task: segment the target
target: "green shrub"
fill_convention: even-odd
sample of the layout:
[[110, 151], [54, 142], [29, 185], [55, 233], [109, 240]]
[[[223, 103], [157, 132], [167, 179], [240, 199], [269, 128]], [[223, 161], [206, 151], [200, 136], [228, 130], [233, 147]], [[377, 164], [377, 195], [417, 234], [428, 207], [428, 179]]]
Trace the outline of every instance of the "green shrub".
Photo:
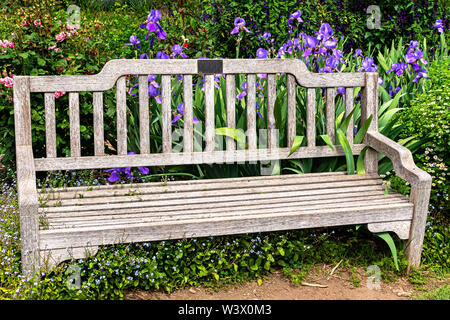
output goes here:
[[404, 125], [403, 137], [415, 136], [415, 139], [422, 141], [420, 148], [414, 155], [416, 163], [433, 177], [431, 198], [430, 202], [432, 211], [441, 213], [449, 219], [450, 209], [449, 195], [450, 189], [448, 181], [450, 162], [450, 58], [447, 57], [441, 60], [436, 60], [431, 63], [428, 70], [428, 75], [431, 81], [429, 86], [424, 93], [417, 96], [411, 103], [411, 107], [404, 110], [399, 119]]

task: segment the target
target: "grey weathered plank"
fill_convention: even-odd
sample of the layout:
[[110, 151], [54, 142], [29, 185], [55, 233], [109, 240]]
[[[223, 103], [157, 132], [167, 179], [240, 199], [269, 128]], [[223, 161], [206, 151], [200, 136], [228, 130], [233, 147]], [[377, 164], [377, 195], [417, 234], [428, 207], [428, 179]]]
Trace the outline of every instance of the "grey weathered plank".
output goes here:
[[184, 135], [183, 139], [184, 145], [184, 152], [193, 152], [194, 149], [193, 144], [193, 96], [192, 79], [192, 75], [183, 75], [183, 86], [184, 108], [184, 117], [183, 115], [184, 123], [183, 133]]
[[[43, 76], [31, 77], [30, 82], [31, 92], [54, 92], [59, 91], [70, 92], [93, 91], [105, 91], [111, 89], [119, 77], [128, 74], [198, 74], [197, 59], [167, 60], [159, 60], [155, 59], [145, 60], [141, 60], [115, 59], [107, 62], [100, 73], [96, 75], [82, 76]], [[365, 74], [360, 72], [350, 73], [326, 73], [321, 74], [309, 72], [303, 62], [297, 59], [223, 59], [223, 73], [228, 74], [273, 73], [275, 69], [279, 73], [288, 73], [294, 75], [298, 84], [304, 87], [312, 88], [317, 87], [336, 87], [341, 86], [348, 87], [365, 86]]]
[[253, 183], [258, 186], [267, 185], [304, 184], [327, 181], [344, 181], [363, 180], [379, 178], [379, 175], [371, 174], [347, 175], [343, 172], [304, 174], [300, 175], [296, 174], [287, 174], [283, 175], [283, 179], [274, 179], [273, 176], [256, 176], [237, 178], [209, 179], [190, 180], [182, 181], [156, 182], [129, 184], [101, 185], [86, 187], [78, 187], [46, 189], [40, 189], [40, 197], [47, 200], [58, 199], [83, 198], [101, 196], [113, 196], [123, 194], [132, 190], [140, 194], [147, 192], [154, 193], [172, 191], [194, 190], [213, 189], [221, 189], [227, 186], [231, 188], [240, 188], [242, 183], [246, 184]]
[[270, 231], [354, 224], [360, 224], [389, 221], [406, 220], [411, 218], [411, 207], [406, 204], [395, 204], [391, 205], [381, 205], [359, 208], [340, 208], [304, 211], [280, 211], [262, 215], [260, 214], [248, 215], [244, 217], [221, 217], [206, 219], [194, 219], [186, 221], [181, 220], [164, 222], [141, 223], [124, 226], [110, 226], [47, 230], [40, 230], [40, 247], [49, 249], [86, 246], [101, 245], [122, 242], [132, 242], [175, 239], [179, 238], [246, 233], [263, 232]]
[[256, 115], [256, 74], [247, 74], [247, 106], [246, 104], [247, 111], [247, 129], [246, 133], [247, 139], [247, 146], [248, 150], [253, 150], [257, 149], [257, 138]]
[[[374, 132], [378, 132], [378, 77], [377, 73], [366, 73], [365, 77], [366, 77], [365, 85], [362, 89], [361, 96], [361, 118], [360, 122], [362, 126], [369, 118], [372, 114], [373, 117], [370, 125], [367, 131]], [[378, 153], [371, 148], [369, 148], [366, 152], [364, 160], [365, 170], [368, 173], [378, 173]], [[367, 138], [366, 136], [363, 142], [367, 144]]]
[[69, 95], [69, 110], [70, 132], [70, 143], [71, 157], [80, 157], [81, 155], [80, 127], [79, 99], [79, 93], [70, 92]]
[[[227, 125], [228, 128], [236, 128], [236, 118], [235, 120], [236, 115], [235, 106], [236, 102], [235, 89], [235, 75], [230, 74], [226, 76], [226, 95]], [[231, 137], [226, 136], [226, 150], [236, 150], [236, 145], [235, 140]]]
[[215, 105], [214, 100], [214, 75], [205, 75], [205, 91], [204, 89], [205, 95], [205, 151], [209, 152], [214, 151], [215, 147], [215, 114], [214, 109]]
[[333, 144], [336, 143], [335, 136], [335, 89], [333, 88], [327, 88], [326, 91], [326, 132]]
[[[63, 202], [65, 210], [74, 211], [79, 211], [97, 209], [111, 209], [115, 207], [127, 207], [132, 205], [136, 207], [144, 206], [144, 201], [150, 201], [149, 205], [155, 205], [155, 201], [172, 199], [176, 200], [182, 196], [185, 202], [192, 201], [198, 203], [199, 198], [203, 198], [203, 202], [214, 201], [218, 201], [224, 192], [227, 196], [234, 195], [246, 195], [255, 193], [259, 194], [263, 193], [270, 194], [278, 192], [284, 192], [308, 190], [316, 192], [323, 190], [327, 192], [337, 192], [340, 190], [329, 190], [336, 188], [378, 186], [374, 189], [381, 189], [381, 180], [373, 180], [335, 182], [324, 182], [312, 184], [273, 186], [266, 186], [260, 187], [250, 186], [245, 188], [210, 190], [200, 190], [188, 191], [177, 194], [169, 192], [163, 193], [135, 195], [126, 195], [102, 198], [85, 198], [82, 202], [76, 199], [68, 199], [64, 201], [52, 200], [48, 201], [48, 206], [55, 205], [57, 206], [45, 208], [45, 212], [56, 212], [62, 209], [58, 204]], [[101, 206], [106, 203], [108, 206]]]
[[297, 121], [296, 116], [296, 84], [294, 76], [288, 73], [287, 78], [287, 85], [286, 83], [287, 89], [287, 146], [291, 148], [293, 143], [296, 135], [296, 125]]
[[[301, 147], [289, 157], [290, 148], [268, 149], [258, 149], [253, 151], [247, 150], [221, 151], [207, 152], [181, 153], [159, 154], [155, 153], [148, 155], [117, 156], [97, 157], [86, 156], [81, 158], [47, 158], [43, 159], [39, 158], [34, 160], [37, 171], [76, 169], [87, 169], [114, 168], [126, 166], [153, 166], [187, 164], [220, 163], [225, 159], [231, 159], [236, 162], [245, 162], [279, 160], [285, 159], [308, 158], [343, 156], [345, 154], [341, 146], [336, 146], [334, 150], [326, 146], [317, 146], [315, 147]], [[365, 146], [361, 144], [351, 146], [354, 155], [358, 155]]]
[[56, 140], [56, 133], [55, 110], [55, 97], [53, 93], [44, 93], [45, 107], [45, 123], [46, 145], [46, 156], [49, 158], [53, 157], [57, 157]]
[[73, 227], [75, 228], [93, 226], [120, 225], [124, 226], [130, 224], [154, 222], [165, 222], [181, 220], [206, 219], [218, 217], [230, 217], [237, 216], [242, 218], [247, 215], [264, 214], [269, 214], [275, 211], [284, 210], [293, 212], [297, 211], [306, 212], [313, 210], [333, 209], [338, 203], [340, 209], [345, 208], [361, 208], [369, 206], [383, 205], [386, 206], [386, 200], [389, 200], [392, 205], [402, 204], [406, 207], [409, 206], [412, 213], [412, 205], [401, 199], [389, 198], [387, 199], [376, 199], [368, 200], [360, 199], [352, 201], [341, 201], [335, 199], [330, 201], [321, 200], [319, 201], [309, 201], [305, 203], [300, 203], [296, 202], [292, 203], [280, 203], [254, 206], [250, 207], [242, 206], [238, 208], [210, 208], [206, 209], [200, 208], [189, 210], [181, 210], [166, 212], [144, 211], [140, 213], [132, 214], [126, 212], [122, 213], [109, 214], [109, 212], [102, 215], [86, 217], [72, 217], [69, 215], [64, 218], [48, 218], [50, 229], [66, 227]]
[[276, 74], [268, 74], [267, 77], [267, 147], [270, 149], [275, 148], [279, 146], [279, 142], [277, 139], [276, 124], [275, 120], [274, 111], [276, 96]]
[[93, 114], [94, 136], [94, 154], [97, 156], [102, 156], [105, 154], [104, 149], [104, 130], [103, 107], [103, 92], [93, 92]]
[[161, 111], [162, 123], [162, 147], [163, 153], [168, 153], [172, 151], [172, 137], [171, 114], [171, 79], [170, 75], [163, 75], [161, 82], [162, 89], [161, 93], [162, 97]]
[[[46, 206], [51, 206], [60, 201], [59, 206], [68, 205], [66, 199], [72, 199], [71, 203], [73, 204], [85, 202], [87, 198], [91, 198], [100, 197], [107, 202], [109, 197], [122, 196], [127, 195], [131, 192], [139, 197], [145, 194], [171, 193], [184, 194], [184, 192], [201, 191], [221, 190], [240, 189], [244, 189], [250, 187], [257, 187], [297, 185], [307, 186], [311, 184], [326, 183], [328, 182], [353, 184], [358, 181], [355, 185], [362, 182], [377, 180], [380, 185], [382, 180], [376, 175], [323, 175], [311, 176], [306, 178], [299, 175], [283, 175], [283, 179], [256, 179], [254, 178], [246, 180], [234, 178], [225, 179], [225, 181], [217, 182], [213, 180], [207, 180], [191, 181], [197, 183], [185, 184], [171, 184], [157, 185], [153, 184], [144, 186], [140, 184], [134, 185], [130, 185], [126, 188], [122, 189], [99, 189], [91, 186], [92, 190], [76, 191], [68, 191], [72, 189], [62, 192], [53, 192], [39, 195], [41, 200], [46, 200]], [[131, 198], [122, 198], [126, 200]], [[320, 184], [316, 186], [320, 187]]]
[[116, 89], [116, 105], [117, 127], [117, 149], [118, 155], [127, 155], [127, 123], [126, 114], [127, 110], [126, 99], [126, 78], [123, 76], [117, 80]]
[[149, 130], [150, 126], [149, 119], [149, 105], [148, 82], [148, 75], [139, 75], [139, 93], [138, 91], [139, 98], [139, 121], [140, 143], [140, 154], [150, 154], [150, 134]]
[[[353, 108], [353, 88], [346, 88], [345, 91], [345, 115], [346, 117], [352, 112]], [[347, 139], [350, 144], [350, 145], [354, 143], [353, 142], [354, 120], [353, 122], [354, 117], [352, 116], [347, 129], [346, 135]]]
[[30, 77], [16, 76], [14, 80], [13, 92], [16, 151], [18, 204], [20, 213], [21, 262], [23, 275], [28, 279], [34, 276], [39, 270], [39, 233], [38, 202], [36, 186], [36, 177], [33, 157], [31, 131], [31, 112], [30, 89]]
[[316, 110], [315, 103], [315, 89], [307, 89], [306, 113], [306, 130], [307, 146], [310, 147], [314, 147], [315, 145], [316, 134], [315, 117]]
[[421, 253], [425, 230], [432, 179], [430, 175], [416, 166], [411, 153], [407, 148], [396, 143], [390, 139], [375, 131], [371, 131], [366, 134], [367, 141], [374, 150], [386, 155], [392, 161], [396, 174], [401, 178], [407, 181], [411, 184], [411, 193], [410, 197], [411, 201], [414, 205], [414, 214], [411, 227], [410, 236], [410, 241], [407, 247], [406, 251], [410, 265], [417, 267], [420, 265]]

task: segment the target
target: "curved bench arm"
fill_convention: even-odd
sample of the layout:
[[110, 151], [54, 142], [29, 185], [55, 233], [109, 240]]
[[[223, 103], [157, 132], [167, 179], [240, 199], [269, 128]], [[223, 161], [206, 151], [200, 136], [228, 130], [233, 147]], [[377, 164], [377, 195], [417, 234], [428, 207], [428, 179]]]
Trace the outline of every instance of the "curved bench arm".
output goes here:
[[397, 175], [408, 182], [413, 186], [431, 187], [431, 176], [427, 173], [416, 166], [411, 153], [406, 147], [402, 146], [378, 132], [367, 132], [366, 140], [370, 145], [370, 147], [387, 156], [392, 162]]
[[381, 153], [386, 155], [392, 162], [397, 175], [411, 184], [411, 189], [410, 200], [414, 205], [414, 212], [410, 230], [409, 241], [407, 245], [406, 252], [410, 264], [408, 271], [410, 266], [419, 267], [425, 230], [431, 187], [432, 179], [430, 175], [416, 166], [411, 153], [406, 147], [402, 146], [388, 138], [378, 132], [371, 131], [366, 134], [366, 140], [370, 145], [370, 147]]

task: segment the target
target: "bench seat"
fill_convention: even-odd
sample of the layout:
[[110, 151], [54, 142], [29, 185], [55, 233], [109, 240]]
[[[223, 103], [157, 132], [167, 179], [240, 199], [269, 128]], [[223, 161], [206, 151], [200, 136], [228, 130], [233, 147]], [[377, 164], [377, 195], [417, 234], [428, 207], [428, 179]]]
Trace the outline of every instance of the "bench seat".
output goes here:
[[125, 242], [136, 242], [231, 234], [259, 232], [329, 226], [361, 224], [411, 220], [413, 215], [413, 205], [406, 197], [395, 193], [385, 194], [381, 178], [376, 174], [348, 175], [343, 172], [297, 175], [267, 176], [202, 180], [177, 181], [71, 188], [48, 190], [40, 190], [40, 211], [42, 218], [40, 230], [40, 247], [45, 250], [104, 245]]

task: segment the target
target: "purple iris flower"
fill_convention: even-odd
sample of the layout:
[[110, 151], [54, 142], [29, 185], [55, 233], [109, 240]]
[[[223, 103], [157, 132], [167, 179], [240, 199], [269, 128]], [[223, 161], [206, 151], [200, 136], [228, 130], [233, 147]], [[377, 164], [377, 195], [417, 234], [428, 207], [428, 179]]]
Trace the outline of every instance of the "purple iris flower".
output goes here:
[[[182, 103], [180, 103], [177, 108], [179, 113], [180, 114], [177, 114], [171, 122], [171, 123], [175, 123], [176, 122], [183, 116], [184, 116], [184, 104]], [[199, 120], [195, 117], [193, 117], [193, 122], [194, 124], [198, 124], [199, 122]]]
[[[116, 168], [105, 170], [105, 172], [111, 172], [110, 177], [109, 175], [108, 181], [112, 183], [115, 182], [120, 179], [121, 176], [130, 179], [134, 178], [131, 172], [131, 167], [125, 167], [123, 168]], [[138, 167], [139, 171], [143, 174], [147, 174], [149, 173], [149, 169], [145, 167]], [[134, 155], [137, 153], [133, 152], [129, 152], [126, 154], [130, 155]]]
[[148, 32], [146, 36], [145, 40], [147, 40], [151, 33], [155, 33], [155, 34], [160, 40], [166, 39], [167, 35], [161, 26], [158, 22], [161, 18], [161, 14], [159, 10], [151, 10], [148, 16], [146, 21], [139, 26], [141, 29], [146, 28]]
[[373, 58], [369, 57], [365, 57], [361, 63], [361, 67], [357, 69], [359, 70], [358, 71], [372, 72], [376, 72], [378, 66], [374, 65], [374, 61]]
[[295, 20], [295, 21], [299, 22], [303, 22], [302, 18], [301, 17], [302, 14], [300, 10], [297, 11], [290, 15], [290, 17], [287, 22], [289, 24]]
[[242, 91], [239, 95], [238, 93], [237, 99], [240, 100], [245, 96], [246, 96], [247, 92], [247, 86], [246, 88], [247, 82], [244, 82], [241, 86], [243, 90], [243, 93]]
[[329, 24], [327, 23], [323, 23], [320, 28], [319, 30], [318, 39], [321, 40], [326, 41], [333, 35], [333, 31]]
[[268, 54], [268, 51], [262, 48], [259, 48], [256, 53], [257, 58], [259, 59], [263, 59], [267, 58]]
[[412, 40], [410, 42], [410, 49], [414, 49], [418, 47], [419, 44], [418, 41]]
[[332, 49], [336, 48], [337, 43], [337, 39], [333, 37], [330, 38], [326, 41], [323, 42], [324, 47], [328, 49]]
[[337, 93], [343, 96], [345, 96], [345, 87], [338, 87], [337, 89]]
[[168, 55], [165, 53], [161, 51], [158, 51], [156, 55], [156, 58], [159, 59], [170, 59], [169, 55]]
[[357, 57], [359, 56], [363, 57], [362, 52], [362, 50], [358, 48], [355, 50], [355, 55], [354, 53], [353, 57]]
[[245, 20], [239, 17], [237, 17], [234, 21], [234, 26], [235, 26], [232, 31], [231, 34], [234, 34], [239, 33], [240, 30], [244, 30], [249, 33], [251, 33], [245, 26]]
[[143, 53], [140, 55], [140, 59], [149, 59], [149, 57], [147, 53]]
[[435, 28], [437, 28], [439, 33], [443, 33], [443, 29], [444, 27], [442, 19], [438, 19], [432, 27], [432, 29]]
[[173, 53], [171, 55], [172, 59], [173, 58], [178, 55], [179, 55], [183, 58], [188, 58], [186, 57], [188, 56], [183, 53], [182, 52], [183, 49], [181, 45], [177, 44], [173, 45], [172, 49]]
[[319, 41], [318, 39], [313, 36], [307, 36], [305, 40], [306, 41], [306, 45], [310, 48], [314, 48], [318, 45]]
[[138, 36], [132, 35], [129, 39], [130, 43], [125, 44], [122, 46], [130, 46], [132, 45], [139, 49], [141, 49], [140, 42], [140, 40], [136, 37]]
[[271, 33], [267, 32], [265, 32], [262, 37], [262, 38], [268, 42], [269, 42], [269, 41], [271, 37]]

